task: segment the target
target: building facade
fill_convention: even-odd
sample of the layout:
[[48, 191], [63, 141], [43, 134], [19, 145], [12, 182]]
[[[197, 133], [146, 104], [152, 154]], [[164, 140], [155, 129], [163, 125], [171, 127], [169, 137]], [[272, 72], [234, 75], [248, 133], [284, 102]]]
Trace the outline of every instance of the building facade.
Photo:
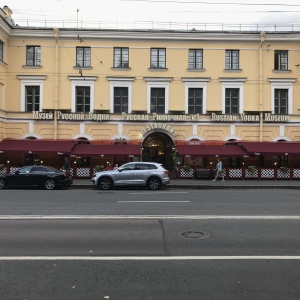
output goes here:
[[[186, 146], [238, 144], [244, 142], [300, 142], [300, 32], [233, 32], [130, 30], [105, 30], [21, 27], [14, 24], [10, 9], [5, 7], [1, 10], [0, 29], [0, 140], [32, 140], [75, 141], [76, 144], [105, 145], [115, 144], [119, 147], [116, 153], [86, 150], [64, 153], [73, 155], [80, 164], [89, 163], [106, 164], [107, 162], [120, 164], [132, 160], [150, 160], [160, 162], [172, 170], [174, 163], [185, 164], [186, 160], [197, 158], [197, 165], [209, 164], [202, 154], [191, 154]], [[16, 165], [22, 165], [29, 155], [19, 156], [10, 151], [0, 150], [2, 164], [14, 160]], [[229, 152], [226, 157], [228, 166], [241, 163], [242, 159], [235, 161]], [[298, 166], [298, 159], [295, 153], [291, 160]], [[43, 157], [49, 164], [59, 164], [60, 160], [50, 161]], [[126, 149], [128, 145], [138, 147], [131, 152]], [[274, 164], [273, 158], [264, 160], [266, 164]], [[213, 158], [219, 153], [210, 153]], [[250, 157], [244, 153], [241, 157]], [[277, 153], [279, 157], [285, 154]]]

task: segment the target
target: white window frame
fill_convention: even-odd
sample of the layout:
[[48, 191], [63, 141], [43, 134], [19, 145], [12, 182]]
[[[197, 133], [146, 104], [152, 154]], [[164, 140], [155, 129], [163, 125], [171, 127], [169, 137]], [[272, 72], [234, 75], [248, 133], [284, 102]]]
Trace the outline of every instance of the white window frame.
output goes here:
[[147, 83], [147, 113], [150, 114], [151, 112], [151, 88], [164, 88], [165, 90], [165, 114], [168, 114], [169, 108], [169, 84], [172, 79], [173, 78], [144, 78]]
[[18, 76], [18, 80], [19, 78], [21, 81], [21, 86], [20, 105], [20, 111], [22, 112], [26, 112], [26, 101], [25, 97], [26, 93], [26, 86], [39, 86], [40, 90], [40, 105], [39, 112], [42, 112], [43, 108], [43, 100], [44, 90], [43, 92], [44, 81], [46, 78], [46, 76]]
[[293, 83], [297, 80], [295, 79], [269, 79], [269, 81], [271, 84], [271, 110], [273, 115], [275, 112], [274, 101], [275, 103], [275, 89], [287, 89], [288, 91], [288, 113], [289, 115], [292, 114], [293, 110]]
[[233, 88], [239, 89], [240, 93], [239, 94], [240, 98], [239, 101], [239, 113], [243, 113], [244, 109], [244, 83], [246, 80], [246, 78], [231, 79], [225, 78], [220, 78], [220, 80], [222, 83], [222, 114], [225, 114], [225, 103], [226, 89], [228, 88], [232, 89]]
[[117, 87], [127, 87], [128, 89], [128, 113], [132, 113], [132, 83], [134, 79], [135, 78], [125, 78], [119, 77], [121, 78], [112, 77], [114, 78], [109, 77], [107, 78], [110, 82], [110, 113], [114, 113], [114, 88]]
[[90, 87], [90, 112], [93, 112], [94, 108], [94, 83], [97, 78], [98, 77], [69, 77], [69, 78], [71, 81], [71, 112], [74, 113], [76, 112], [76, 87], [79, 86], [86, 86]]
[[188, 79], [182, 78], [182, 79], [185, 83], [185, 114], [188, 114], [188, 102], [189, 88], [202, 88], [203, 90], [203, 100], [202, 107], [203, 109], [202, 114], [206, 114], [206, 109], [207, 91], [207, 81], [208, 83], [209, 79], [192, 79], [194, 80]]

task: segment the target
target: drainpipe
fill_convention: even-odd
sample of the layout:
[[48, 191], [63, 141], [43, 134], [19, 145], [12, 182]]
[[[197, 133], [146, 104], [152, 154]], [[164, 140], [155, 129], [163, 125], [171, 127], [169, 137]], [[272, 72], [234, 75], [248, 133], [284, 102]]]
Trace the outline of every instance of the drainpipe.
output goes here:
[[58, 103], [58, 68], [59, 64], [58, 49], [59, 49], [58, 44], [58, 36], [59, 30], [58, 28], [54, 28], [55, 44], [55, 68], [54, 91], [54, 140], [57, 140], [57, 133], [58, 123], [57, 119]]
[[260, 40], [259, 59], [259, 106], [260, 120], [259, 139], [261, 143], [263, 140], [263, 47], [265, 36], [265, 32], [261, 32], [260, 35]]

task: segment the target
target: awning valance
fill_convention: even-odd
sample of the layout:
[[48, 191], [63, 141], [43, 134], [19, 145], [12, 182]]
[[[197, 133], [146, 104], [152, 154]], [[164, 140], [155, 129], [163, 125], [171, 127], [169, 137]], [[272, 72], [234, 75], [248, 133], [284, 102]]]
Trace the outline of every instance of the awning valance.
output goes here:
[[231, 157], [240, 157], [245, 156], [246, 152], [241, 146], [237, 145], [179, 145], [178, 144], [177, 149], [179, 156], [183, 156], [188, 155], [192, 156], [205, 157], [213, 156], [218, 157], [216, 156]]
[[133, 145], [121, 144], [109, 145], [87, 144], [77, 144], [74, 148], [71, 154], [77, 156], [94, 157], [109, 156], [117, 156], [115, 155], [124, 156], [140, 156], [141, 154], [141, 149], [139, 145]]
[[5, 139], [0, 142], [0, 153], [22, 153], [26, 154], [27, 153], [52, 153], [64, 155], [69, 155], [76, 143], [74, 141], [44, 140], [31, 140], [27, 139], [21, 140], [13, 140]]
[[243, 142], [241, 145], [246, 151], [249, 155], [296, 155], [300, 155], [300, 143], [288, 142]]

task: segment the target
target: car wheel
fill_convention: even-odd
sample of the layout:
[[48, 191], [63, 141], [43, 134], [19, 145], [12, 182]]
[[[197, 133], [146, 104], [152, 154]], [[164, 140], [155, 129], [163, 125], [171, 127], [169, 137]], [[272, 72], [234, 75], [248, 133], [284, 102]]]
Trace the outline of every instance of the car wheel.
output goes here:
[[5, 182], [6, 181], [2, 178], [0, 178], [0, 189], [4, 189], [6, 185]]
[[147, 183], [147, 187], [152, 190], [157, 190], [161, 188], [161, 180], [159, 178], [155, 177], [150, 177], [152, 178], [149, 178]]
[[56, 188], [56, 184], [54, 180], [52, 179], [47, 179], [45, 183], [45, 188], [48, 190], [52, 190]]
[[103, 190], [108, 190], [112, 189], [113, 183], [111, 179], [107, 177], [106, 177], [99, 179], [98, 183], [98, 187]]

